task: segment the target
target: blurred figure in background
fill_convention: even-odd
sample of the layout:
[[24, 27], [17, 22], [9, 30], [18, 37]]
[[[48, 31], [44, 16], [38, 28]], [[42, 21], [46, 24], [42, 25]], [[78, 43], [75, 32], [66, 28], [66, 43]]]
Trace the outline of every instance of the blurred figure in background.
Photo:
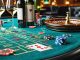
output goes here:
[[43, 17], [39, 14], [41, 13], [36, 13], [36, 22], [38, 26], [41, 26], [42, 24], [41, 17]]

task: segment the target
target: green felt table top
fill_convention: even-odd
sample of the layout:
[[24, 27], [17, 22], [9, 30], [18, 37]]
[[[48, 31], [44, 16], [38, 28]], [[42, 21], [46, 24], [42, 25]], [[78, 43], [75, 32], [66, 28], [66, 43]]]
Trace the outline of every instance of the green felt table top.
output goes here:
[[[62, 32], [52, 31], [46, 28], [46, 26], [40, 26], [42, 27], [37, 27], [32, 29], [30, 28], [24, 28], [22, 29], [27, 31], [26, 32], [28, 31], [35, 34], [36, 35], [43, 30], [45, 33], [44, 35], [51, 35], [55, 37], [57, 36], [61, 36], [60, 35], [68, 33], [72, 35], [72, 37], [70, 37], [66, 40], [71, 44], [64, 45], [58, 46], [60, 45], [55, 45], [54, 40], [55, 42], [55, 39], [46, 41], [47, 42], [42, 42], [46, 44], [47, 44], [52, 47], [52, 49], [41, 52], [34, 50], [36, 51], [31, 52], [18, 55], [14, 55], [4, 56], [0, 56], [0, 60], [38, 60], [52, 57], [58, 56], [66, 53], [71, 51], [80, 46], [80, 32]], [[11, 25], [11, 23], [7, 23], [7, 24], [2, 25], [5, 27], [10, 27]], [[16, 18], [12, 19], [15, 20], [12, 22], [16, 22], [14, 24], [16, 27], [18, 24], [17, 23], [17, 19]], [[0, 49], [3, 49], [1, 47], [3, 47], [1, 46], [5, 44], [2, 44], [2, 45], [0, 44]], [[15, 49], [17, 49], [17, 48], [16, 45], [15, 43], [14, 46], [15, 47], [16, 47]], [[2, 20], [6, 20], [8, 19], [4, 19]], [[17, 53], [19, 51], [15, 52]], [[22, 40], [19, 42], [20, 43]], [[21, 52], [20, 50], [19, 52]], [[4, 36], [5, 36], [5, 35], [4, 34]], [[30, 39], [31, 39], [31, 38], [30, 37]], [[7, 42], [7, 41], [6, 40], [6, 42]], [[18, 46], [18, 48], [19, 48], [19, 47]]]

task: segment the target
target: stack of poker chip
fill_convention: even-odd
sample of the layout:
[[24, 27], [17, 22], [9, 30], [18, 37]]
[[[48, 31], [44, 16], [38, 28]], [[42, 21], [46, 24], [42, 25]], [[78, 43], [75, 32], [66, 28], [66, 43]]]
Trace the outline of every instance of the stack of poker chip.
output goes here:
[[64, 34], [61, 36], [56, 36], [55, 44], [58, 45], [63, 45], [67, 43], [67, 38], [71, 36], [71, 34]]
[[7, 49], [0, 50], [0, 55], [5, 56], [7, 56], [14, 53], [14, 50], [9, 48], [5, 48]]
[[53, 36], [47, 35], [49, 36], [44, 36], [44, 39], [49, 40], [53, 40], [55, 38]]
[[71, 37], [71, 34], [63, 34], [62, 36], [66, 38]]

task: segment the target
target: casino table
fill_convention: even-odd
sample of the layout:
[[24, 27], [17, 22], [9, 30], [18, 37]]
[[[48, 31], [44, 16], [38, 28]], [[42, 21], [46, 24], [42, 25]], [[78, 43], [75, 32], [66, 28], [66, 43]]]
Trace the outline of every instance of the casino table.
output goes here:
[[[72, 54], [74, 54], [75, 50], [76, 52], [80, 46], [80, 32], [59, 32], [50, 30], [44, 25], [45, 26], [41, 26], [34, 28], [27, 28], [29, 27], [23, 28], [17, 28], [15, 29], [11, 28], [12, 26], [13, 25], [17, 27], [18, 25], [17, 21], [19, 21], [15, 18], [12, 19], [9, 18], [5, 19], [0, 19], [4, 21], [4, 22], [7, 21], [7, 23], [4, 23], [2, 27], [5, 27], [6, 28], [6, 32], [0, 30], [0, 50], [3, 49], [8, 48], [10, 48], [16, 51], [12, 54], [8, 56], [0, 56], [0, 60], [44, 60], [48, 59], [52, 58], [50, 59], [54, 59], [56, 60], [60, 55], [60, 57], [63, 56], [68, 56]], [[70, 43], [69, 44], [63, 45], [57, 45], [53, 42], [55, 42], [55, 39], [56, 36], [59, 36], [63, 34], [69, 34], [73, 35], [66, 40]], [[34, 44], [35, 44], [37, 43], [47, 46], [51, 47], [51, 49], [43, 51], [39, 51], [34, 49], [29, 49], [27, 46]], [[53, 36], [54, 38], [54, 39], [50, 40], [43, 39], [45, 38], [43, 37], [48, 35]], [[39, 32], [44, 32], [44, 34], [39, 34]], [[32, 35], [36, 36], [35, 38], [31, 36]]]

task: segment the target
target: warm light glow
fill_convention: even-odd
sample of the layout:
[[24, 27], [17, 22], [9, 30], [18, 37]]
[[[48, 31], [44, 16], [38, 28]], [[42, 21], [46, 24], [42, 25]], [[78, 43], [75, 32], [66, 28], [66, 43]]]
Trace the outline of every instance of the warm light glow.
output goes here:
[[38, 9], [40, 9], [40, 6], [37, 6]]
[[52, 5], [55, 5], [56, 3], [57, 2], [52, 2]]
[[16, 0], [14, 3], [15, 6], [16, 2]]
[[56, 5], [56, 0], [54, 0], [52, 3], [52, 5]]
[[68, 1], [66, 1], [65, 4], [68, 5], [71, 3]]
[[41, 4], [41, 8], [42, 7], [45, 5]]
[[16, 4], [16, 0], [14, 0], [13, 4], [14, 3], [15, 6]]
[[40, 4], [40, 7], [43, 7], [44, 5], [44, 1], [42, 0]]
[[42, 0], [41, 3], [44, 3], [44, 1]]

